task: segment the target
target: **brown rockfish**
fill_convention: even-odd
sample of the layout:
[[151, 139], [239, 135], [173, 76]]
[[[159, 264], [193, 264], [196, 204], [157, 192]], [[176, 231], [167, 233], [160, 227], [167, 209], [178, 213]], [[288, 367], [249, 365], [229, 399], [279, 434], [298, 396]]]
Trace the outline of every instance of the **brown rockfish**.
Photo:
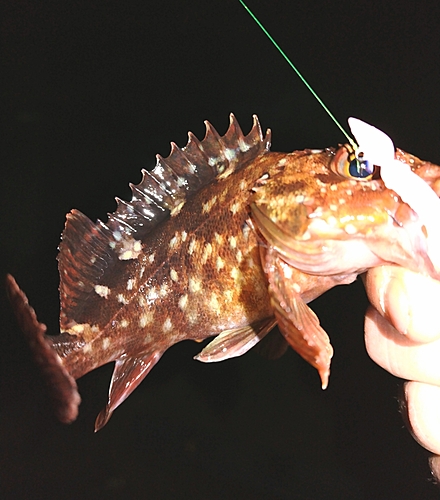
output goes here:
[[[187, 145], [181, 149], [174, 144], [167, 159], [159, 156], [153, 171], [143, 171], [142, 183], [130, 186], [133, 194], [130, 203], [117, 199], [117, 209], [105, 222], [94, 223], [76, 209], [68, 214], [58, 255], [60, 278], [60, 335], [46, 336], [46, 326], [38, 321], [25, 296], [11, 276], [7, 278], [8, 290], [19, 324], [27, 336], [41, 369], [45, 372], [60, 420], [71, 423], [76, 417], [80, 400], [75, 379], [106, 363], [115, 362], [107, 406], [97, 417], [95, 429], [103, 428], [113, 412], [140, 383], [170, 346], [184, 339], [202, 340], [213, 335], [217, 337], [195, 358], [210, 363], [243, 354], [268, 334], [277, 323], [281, 334], [266, 341], [274, 356], [282, 354], [289, 344], [319, 371], [323, 387], [327, 387], [332, 349], [328, 337], [308, 303], [337, 284], [347, 284], [371, 267], [391, 262], [438, 278], [428, 254], [426, 229], [417, 213], [393, 190], [386, 188], [377, 172], [359, 169], [350, 146], [285, 153], [270, 152], [270, 131], [263, 135], [256, 116], [250, 133], [245, 137], [232, 114], [226, 135], [220, 137], [208, 122], [205, 138], [201, 142], [190, 133]], [[440, 168], [397, 149], [396, 159], [407, 165], [438, 192], [440, 180]]]

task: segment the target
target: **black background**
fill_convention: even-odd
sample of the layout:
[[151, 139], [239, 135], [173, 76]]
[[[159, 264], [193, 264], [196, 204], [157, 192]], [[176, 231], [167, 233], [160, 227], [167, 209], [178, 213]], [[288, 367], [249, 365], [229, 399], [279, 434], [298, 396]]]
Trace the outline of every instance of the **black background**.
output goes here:
[[[100, 433], [93, 434], [93, 419], [105, 403], [112, 366], [103, 367], [78, 381], [83, 400], [78, 421], [66, 427], [53, 419], [40, 379], [2, 294], [0, 448], [1, 497], [7, 499], [88, 498], [299, 499], [438, 499], [438, 491], [430, 481], [426, 452], [413, 441], [399, 416], [397, 398], [401, 382], [374, 365], [363, 350], [362, 325], [366, 302], [360, 283], [325, 294], [314, 306], [331, 337], [335, 352], [329, 389], [322, 393], [316, 373], [292, 351], [273, 363], [254, 353], [220, 364], [206, 365], [191, 360], [201, 347], [188, 341], [172, 348]], [[224, 1], [22, 1], [4, 2], [1, 18], [3, 92], [1, 166], [1, 274], [13, 273], [51, 333], [57, 333], [58, 302], [56, 252], [66, 213], [75, 206], [94, 220], [115, 209], [114, 196], [129, 199], [128, 181], [140, 182], [140, 169], [154, 166], [154, 153], [168, 154], [171, 139], [183, 147], [188, 129], [202, 139], [206, 118], [223, 134], [232, 110], [247, 133], [254, 113], [258, 114], [264, 128], [272, 127], [274, 151], [332, 146], [345, 139], [237, 1]], [[438, 141], [440, 124], [439, 3], [434, 1], [277, 1], [249, 3], [344, 126], [348, 116], [356, 116], [384, 130], [399, 147], [440, 164]]]

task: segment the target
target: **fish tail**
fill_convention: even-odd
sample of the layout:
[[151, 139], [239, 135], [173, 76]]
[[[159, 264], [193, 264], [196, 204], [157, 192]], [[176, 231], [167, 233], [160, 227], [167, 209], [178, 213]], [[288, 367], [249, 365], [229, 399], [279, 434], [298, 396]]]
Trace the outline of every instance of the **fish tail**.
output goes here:
[[12, 307], [20, 327], [26, 337], [37, 364], [42, 373], [48, 387], [50, 397], [53, 403], [56, 415], [62, 423], [72, 423], [78, 415], [78, 408], [81, 401], [75, 380], [68, 372], [64, 366], [61, 358], [53, 347], [51, 337], [46, 335], [47, 326], [38, 321], [35, 311], [30, 305], [26, 296], [12, 276], [8, 274], [6, 278], [6, 287]]

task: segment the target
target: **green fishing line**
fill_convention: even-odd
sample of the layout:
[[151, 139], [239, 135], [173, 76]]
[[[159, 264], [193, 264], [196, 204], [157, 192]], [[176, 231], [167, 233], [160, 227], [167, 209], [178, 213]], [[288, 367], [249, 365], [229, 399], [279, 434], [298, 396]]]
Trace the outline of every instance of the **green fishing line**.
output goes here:
[[324, 109], [337, 126], [348, 140], [351, 145], [354, 149], [358, 148], [357, 144], [353, 140], [347, 133], [334, 116], [328, 108], [309, 84], [302, 75], [282, 49], [258, 19], [248, 7], [243, 0], [238, 0], [257, 24], [284, 58], [304, 84]]

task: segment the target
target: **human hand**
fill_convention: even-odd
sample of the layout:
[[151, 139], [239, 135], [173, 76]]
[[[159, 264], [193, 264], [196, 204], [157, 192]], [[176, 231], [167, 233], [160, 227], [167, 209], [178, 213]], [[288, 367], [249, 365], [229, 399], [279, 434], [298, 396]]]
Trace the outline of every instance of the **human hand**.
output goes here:
[[429, 278], [397, 266], [384, 266], [368, 271], [365, 280], [367, 294], [372, 305], [367, 312], [365, 322], [365, 340], [368, 353], [376, 363], [394, 375], [407, 380], [404, 387], [404, 395], [409, 426], [414, 438], [424, 447], [434, 453], [430, 460], [431, 470], [436, 480], [440, 482], [440, 323], [439, 319], [440, 305], [440, 283]]

